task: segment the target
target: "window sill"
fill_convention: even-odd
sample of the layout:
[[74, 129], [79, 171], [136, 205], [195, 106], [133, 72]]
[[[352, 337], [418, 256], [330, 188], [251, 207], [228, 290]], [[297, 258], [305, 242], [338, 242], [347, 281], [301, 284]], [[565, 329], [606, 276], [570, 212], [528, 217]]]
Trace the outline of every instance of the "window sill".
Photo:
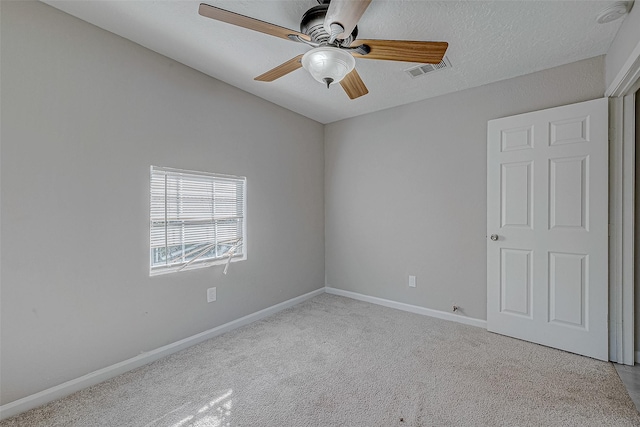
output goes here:
[[[193, 270], [206, 268], [219, 265], [225, 265], [229, 260], [225, 258], [223, 259], [219, 259], [212, 261], [197, 263], [192, 264], [183, 268], [183, 264], [166, 267], [154, 267], [150, 269], [149, 276], [152, 277], [166, 274], [171, 273], [188, 271]], [[247, 260], [247, 255], [239, 256], [231, 258], [231, 263]]]

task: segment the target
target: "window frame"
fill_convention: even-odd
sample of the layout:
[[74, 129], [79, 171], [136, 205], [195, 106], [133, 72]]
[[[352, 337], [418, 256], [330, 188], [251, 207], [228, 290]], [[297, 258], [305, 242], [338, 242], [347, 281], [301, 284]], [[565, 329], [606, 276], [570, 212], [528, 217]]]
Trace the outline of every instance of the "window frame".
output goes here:
[[[247, 178], [242, 176], [189, 170], [150, 165], [149, 197], [149, 274], [151, 277], [176, 272], [205, 268], [212, 266], [238, 262], [247, 260]], [[241, 243], [242, 251], [240, 254], [235, 254], [229, 258], [226, 253], [219, 257], [214, 259], [207, 258], [190, 262], [184, 261], [177, 263], [158, 265], [153, 265], [153, 224], [152, 206], [153, 202], [152, 187], [154, 172], [160, 172], [165, 174], [178, 175], [182, 174], [194, 176], [201, 179], [209, 180], [213, 183], [216, 179], [228, 181], [235, 181], [242, 184], [242, 219], [241, 223], [242, 231]], [[167, 200], [167, 192], [165, 188], [164, 199]]]

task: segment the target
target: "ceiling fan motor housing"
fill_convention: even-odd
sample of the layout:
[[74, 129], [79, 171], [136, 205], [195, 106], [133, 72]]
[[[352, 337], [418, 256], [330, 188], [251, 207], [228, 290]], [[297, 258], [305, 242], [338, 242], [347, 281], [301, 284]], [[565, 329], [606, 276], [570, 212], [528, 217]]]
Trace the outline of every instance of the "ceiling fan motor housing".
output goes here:
[[[300, 32], [309, 36], [313, 42], [323, 45], [329, 44], [330, 34], [324, 29], [324, 23], [329, 4], [327, 3], [312, 7], [303, 15], [300, 25]], [[341, 46], [348, 46], [357, 38], [357, 25], [347, 39], [335, 41]]]

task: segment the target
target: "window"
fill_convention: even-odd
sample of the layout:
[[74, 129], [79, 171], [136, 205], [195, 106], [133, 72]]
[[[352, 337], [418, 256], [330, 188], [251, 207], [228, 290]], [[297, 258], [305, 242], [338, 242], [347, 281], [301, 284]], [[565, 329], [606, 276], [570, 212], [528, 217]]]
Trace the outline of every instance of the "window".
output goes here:
[[246, 178], [233, 176], [180, 170], [151, 166], [150, 224], [150, 275], [179, 271], [186, 269], [196, 268], [246, 259], [246, 229], [245, 210]]

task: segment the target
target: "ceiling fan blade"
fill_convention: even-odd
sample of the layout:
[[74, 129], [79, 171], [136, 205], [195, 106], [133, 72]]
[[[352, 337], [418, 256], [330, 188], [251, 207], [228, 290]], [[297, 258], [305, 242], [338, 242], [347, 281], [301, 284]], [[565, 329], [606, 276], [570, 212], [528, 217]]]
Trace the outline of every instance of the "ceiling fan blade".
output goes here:
[[271, 82], [281, 77], [302, 67], [301, 60], [303, 54], [301, 54], [278, 66], [255, 78], [256, 81]]
[[199, 7], [199, 14], [205, 17], [231, 24], [259, 32], [289, 40], [291, 40], [290, 35], [299, 37], [310, 42], [310, 37], [300, 32], [282, 27], [232, 12], [202, 3]]
[[350, 35], [372, 0], [331, 0], [325, 18], [324, 27], [328, 34], [332, 34], [331, 23], [339, 23], [344, 29], [340, 34], [336, 34], [334, 38], [345, 39]]
[[354, 68], [350, 73], [345, 76], [340, 82], [340, 84], [349, 97], [351, 99], [355, 99], [361, 96], [365, 95], [369, 92], [367, 88], [357, 72]]
[[410, 62], [435, 64], [441, 62], [448, 46], [448, 42], [413, 41], [395, 40], [357, 40], [352, 43], [351, 48], [361, 45], [367, 45], [371, 51], [367, 54], [363, 54], [356, 52], [352, 52], [353, 56], [359, 58]]

